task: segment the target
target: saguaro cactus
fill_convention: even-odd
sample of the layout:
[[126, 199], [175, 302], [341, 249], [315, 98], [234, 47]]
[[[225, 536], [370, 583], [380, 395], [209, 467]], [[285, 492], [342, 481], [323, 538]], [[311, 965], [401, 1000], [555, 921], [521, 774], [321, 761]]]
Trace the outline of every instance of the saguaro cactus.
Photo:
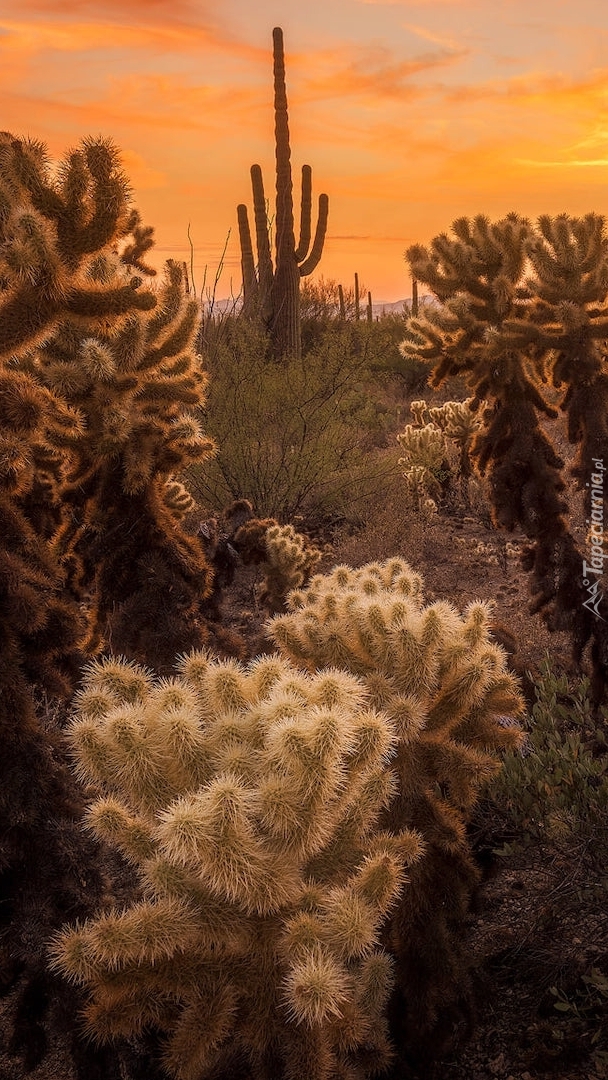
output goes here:
[[320, 261], [326, 232], [328, 215], [328, 195], [319, 195], [318, 219], [312, 247], [312, 171], [309, 165], [302, 166], [300, 233], [297, 248], [295, 243], [292, 174], [282, 28], [276, 27], [273, 31], [275, 138], [276, 175], [275, 267], [272, 263], [262, 173], [259, 165], [252, 165], [251, 172], [258, 262], [257, 277], [254, 261], [253, 248], [246, 206], [241, 203], [237, 208], [241, 248], [244, 298], [245, 309], [250, 311], [258, 307], [271, 334], [277, 357], [292, 354], [299, 356], [301, 351], [299, 292], [299, 278], [311, 274]]

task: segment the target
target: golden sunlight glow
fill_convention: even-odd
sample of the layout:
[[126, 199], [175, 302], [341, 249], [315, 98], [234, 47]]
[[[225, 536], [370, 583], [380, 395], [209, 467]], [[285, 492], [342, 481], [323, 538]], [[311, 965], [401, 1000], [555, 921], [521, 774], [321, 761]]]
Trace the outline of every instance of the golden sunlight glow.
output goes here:
[[411, 295], [404, 249], [448, 229], [455, 217], [480, 213], [499, 218], [512, 209], [532, 218], [542, 213], [604, 211], [608, 181], [608, 10], [603, 0], [581, 0], [575, 7], [564, 0], [538, 0], [532, 11], [524, 0], [498, 6], [471, 0], [311, 0], [297, 9], [275, 0], [262, 0], [253, 8], [244, 0], [227, 0], [219, 10], [210, 0], [155, 3], [142, 0], [21, 0], [18, 9], [8, 0], [0, 0], [0, 65], [5, 129], [44, 140], [55, 158], [86, 135], [110, 135], [119, 146], [144, 220], [155, 226], [157, 263], [170, 256], [190, 260], [189, 229], [194, 245], [195, 278], [213, 280], [227, 237], [228, 241], [218, 296], [240, 291], [240, 271], [236, 203], [251, 202], [249, 168], [255, 161], [262, 166], [272, 211], [274, 181], [271, 30], [274, 25], [284, 26], [295, 199], [299, 199], [300, 167], [306, 162], [313, 167], [313, 198], [326, 191], [330, 199], [329, 230], [318, 274], [350, 284], [356, 272], [377, 301], [395, 301]]

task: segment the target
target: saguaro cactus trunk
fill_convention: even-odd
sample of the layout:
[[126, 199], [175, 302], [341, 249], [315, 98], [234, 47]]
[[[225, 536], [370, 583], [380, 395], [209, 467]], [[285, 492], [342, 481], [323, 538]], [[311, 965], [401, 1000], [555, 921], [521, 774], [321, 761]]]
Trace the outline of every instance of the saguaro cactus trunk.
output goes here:
[[300, 231], [297, 248], [295, 243], [292, 174], [282, 28], [274, 28], [273, 36], [276, 184], [275, 247], [275, 265], [272, 264], [262, 172], [259, 165], [253, 165], [251, 171], [258, 263], [256, 275], [251, 235], [246, 205], [240, 204], [237, 209], [242, 260], [244, 308], [247, 313], [258, 309], [270, 331], [276, 357], [301, 354], [300, 319], [300, 277], [309, 275], [319, 263], [322, 254], [328, 219], [328, 195], [319, 195], [318, 219], [312, 246], [312, 169], [306, 164], [302, 168]]

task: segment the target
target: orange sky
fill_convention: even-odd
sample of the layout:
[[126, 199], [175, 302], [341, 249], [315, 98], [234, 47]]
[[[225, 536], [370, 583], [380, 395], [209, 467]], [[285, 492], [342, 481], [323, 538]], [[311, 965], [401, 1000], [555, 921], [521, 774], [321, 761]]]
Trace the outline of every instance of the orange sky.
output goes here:
[[297, 199], [301, 164], [313, 166], [313, 197], [324, 191], [331, 201], [328, 234], [318, 273], [351, 285], [355, 270], [376, 301], [395, 301], [411, 294], [403, 250], [448, 229], [455, 217], [483, 212], [494, 219], [513, 209], [532, 218], [542, 213], [605, 211], [608, 207], [608, 3], [603, 0], [312, 0], [297, 4], [275, 0], [141, 0], [0, 0], [0, 70], [5, 130], [42, 139], [56, 158], [86, 135], [108, 134], [120, 146], [144, 221], [155, 226], [157, 263], [168, 257], [190, 260], [188, 225], [193, 242], [196, 287], [212, 283], [227, 235], [231, 231], [218, 297], [240, 290], [240, 272], [236, 204], [251, 201], [249, 167], [256, 161], [263, 166], [267, 194], [273, 194], [272, 26], [284, 28], [293, 167]]

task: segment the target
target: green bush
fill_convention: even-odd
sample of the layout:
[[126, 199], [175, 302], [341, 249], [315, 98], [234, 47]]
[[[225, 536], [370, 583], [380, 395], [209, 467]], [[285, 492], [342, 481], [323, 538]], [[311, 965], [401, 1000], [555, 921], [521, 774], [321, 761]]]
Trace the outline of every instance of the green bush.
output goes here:
[[289, 520], [296, 514], [343, 517], [354, 503], [376, 489], [379, 481], [393, 469], [379, 462], [367, 453], [383, 420], [363, 390], [368, 367], [367, 351], [354, 349], [352, 327], [329, 335], [301, 360], [293, 359], [278, 363], [270, 356], [267, 337], [252, 323], [236, 317], [204, 359], [210, 379], [208, 400], [204, 412], [204, 425], [219, 447], [218, 457], [200, 469], [196, 467], [189, 473], [189, 482], [202, 502], [216, 510], [237, 498], [249, 499], [259, 515]]
[[575, 840], [586, 842], [595, 860], [608, 853], [608, 827], [606, 819], [608, 800], [608, 710], [602, 709], [599, 722], [594, 717], [589, 697], [589, 680], [585, 677], [573, 685], [564, 674], [557, 676], [547, 656], [541, 667], [540, 677], [536, 683], [536, 702], [533, 708], [526, 742], [522, 750], [507, 753], [502, 771], [493, 783], [491, 793], [497, 805], [506, 811], [513, 824], [521, 831], [525, 842], [543, 840], [555, 845], [570, 844]]

